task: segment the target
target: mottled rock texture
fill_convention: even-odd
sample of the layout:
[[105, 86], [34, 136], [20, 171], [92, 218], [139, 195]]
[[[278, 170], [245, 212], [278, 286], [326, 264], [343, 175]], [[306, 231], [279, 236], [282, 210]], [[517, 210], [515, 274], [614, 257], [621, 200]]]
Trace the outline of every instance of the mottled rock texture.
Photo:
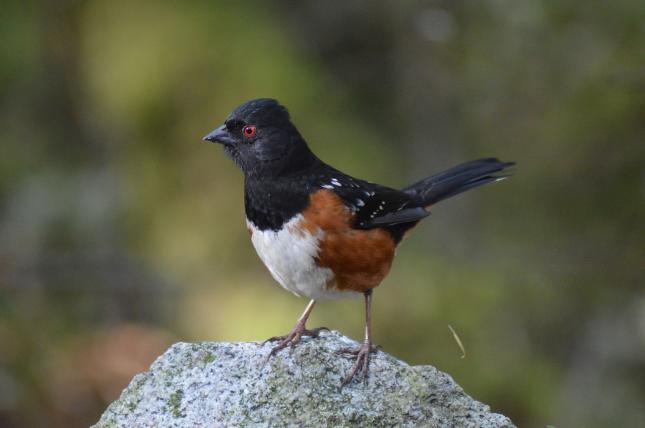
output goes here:
[[360, 426], [371, 427], [391, 426], [418, 427], [513, 427], [512, 422], [503, 415], [491, 413], [489, 407], [472, 399], [447, 375], [430, 366], [411, 366], [381, 351], [374, 355], [368, 381], [356, 381], [340, 389], [341, 378], [351, 369], [353, 360], [338, 355], [340, 348], [359, 346], [356, 342], [335, 332], [322, 332], [318, 339], [305, 338], [296, 348], [283, 350], [263, 367], [264, 360], [271, 348], [271, 344], [245, 343], [177, 343], [153, 363], [149, 371], [136, 376], [118, 399], [104, 413], [96, 427], [280, 427], [285, 426], [328, 427]]

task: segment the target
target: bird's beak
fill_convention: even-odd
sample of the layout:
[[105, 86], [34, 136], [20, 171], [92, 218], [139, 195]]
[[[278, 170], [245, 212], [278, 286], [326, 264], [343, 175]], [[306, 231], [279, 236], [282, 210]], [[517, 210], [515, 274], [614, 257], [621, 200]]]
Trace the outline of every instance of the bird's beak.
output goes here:
[[222, 125], [203, 137], [203, 141], [217, 142], [226, 145], [232, 145], [237, 141], [233, 137], [228, 131], [225, 125]]

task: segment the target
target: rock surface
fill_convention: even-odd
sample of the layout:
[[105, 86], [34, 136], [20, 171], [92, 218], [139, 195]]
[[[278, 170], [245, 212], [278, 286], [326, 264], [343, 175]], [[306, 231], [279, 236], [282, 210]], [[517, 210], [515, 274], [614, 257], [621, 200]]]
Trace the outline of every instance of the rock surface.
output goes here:
[[205, 427], [288, 426], [323, 427], [330, 426], [491, 427], [515, 427], [507, 417], [490, 412], [489, 407], [472, 399], [447, 375], [430, 366], [411, 366], [383, 352], [373, 355], [368, 381], [357, 380], [341, 389], [339, 385], [343, 376], [350, 370], [354, 360], [339, 355], [338, 351], [345, 347], [358, 347], [357, 343], [335, 332], [322, 332], [318, 339], [305, 338], [293, 349], [282, 350], [263, 367], [264, 360], [271, 348], [271, 344], [245, 343], [177, 343], [155, 361], [149, 371], [136, 376], [117, 401], [111, 404], [95, 427]]

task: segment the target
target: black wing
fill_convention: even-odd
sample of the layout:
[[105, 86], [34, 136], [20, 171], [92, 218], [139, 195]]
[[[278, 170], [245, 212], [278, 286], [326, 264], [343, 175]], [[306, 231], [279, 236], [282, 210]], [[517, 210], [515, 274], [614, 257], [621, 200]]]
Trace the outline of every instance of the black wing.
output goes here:
[[355, 227], [361, 229], [393, 226], [408, 223], [415, 223], [430, 214], [424, 208], [414, 205], [414, 198], [402, 191], [375, 184], [348, 176], [331, 168], [318, 182], [319, 187], [331, 190], [339, 196], [355, 214]]

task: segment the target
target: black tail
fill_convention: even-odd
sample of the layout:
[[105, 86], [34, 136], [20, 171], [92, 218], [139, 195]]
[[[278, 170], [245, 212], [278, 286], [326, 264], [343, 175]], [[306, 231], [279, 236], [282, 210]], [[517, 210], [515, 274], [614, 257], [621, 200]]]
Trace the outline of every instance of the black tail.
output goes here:
[[447, 170], [424, 179], [401, 190], [414, 197], [420, 206], [428, 206], [442, 200], [458, 194], [475, 187], [506, 178], [509, 174], [495, 174], [513, 165], [513, 162], [502, 162], [495, 158], [488, 158], [471, 161], [461, 164]]

